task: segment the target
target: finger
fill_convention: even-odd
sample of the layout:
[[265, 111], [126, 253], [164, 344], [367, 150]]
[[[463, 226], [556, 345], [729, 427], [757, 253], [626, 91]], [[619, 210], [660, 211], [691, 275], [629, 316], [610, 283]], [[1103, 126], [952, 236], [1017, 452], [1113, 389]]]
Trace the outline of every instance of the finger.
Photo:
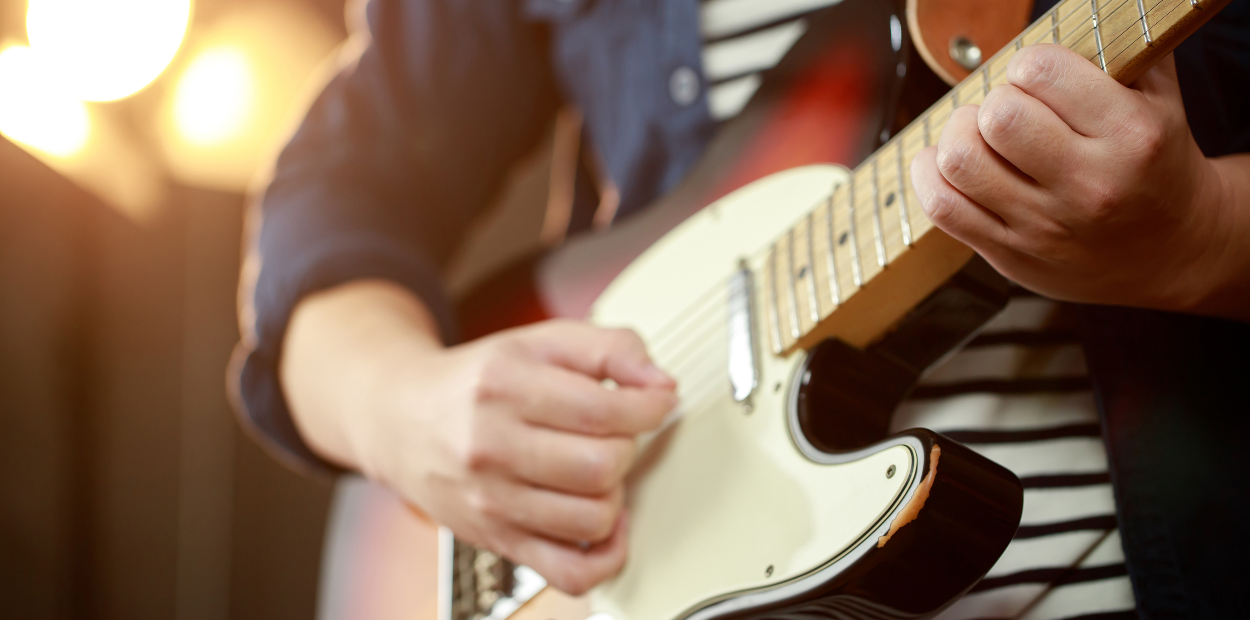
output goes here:
[[563, 368], [538, 364], [518, 366], [511, 381], [511, 390], [518, 405], [521, 418], [533, 424], [580, 433], [596, 435], [630, 435], [653, 430], [661, 424], [664, 418], [677, 404], [676, 394], [669, 389], [624, 387], [610, 389], [584, 375]]
[[575, 544], [601, 542], [610, 536], [623, 507], [624, 490], [619, 487], [607, 495], [595, 498], [566, 494], [514, 482], [503, 482], [495, 492], [499, 494], [499, 504], [508, 512], [504, 514], [490, 515], [530, 532], [555, 540]]
[[594, 586], [618, 573], [625, 563], [627, 552], [628, 518], [623, 512], [611, 536], [602, 543], [583, 549], [578, 546], [555, 542], [518, 532], [510, 534], [508, 542], [511, 559], [535, 569], [554, 587], [570, 595], [579, 596]]
[[1010, 226], [1027, 214], [1028, 205], [1036, 204], [1038, 196], [1032, 180], [1018, 171], [990, 147], [983, 138], [978, 127], [978, 106], [963, 106], [953, 111], [939, 139], [936, 160], [939, 172], [950, 185], [969, 200], [996, 214]]
[[1166, 102], [1167, 106], [1181, 103], [1181, 93], [1174, 55], [1169, 53], [1134, 82], [1131, 87], [1142, 93], [1147, 100], [1156, 103]]
[[525, 482], [552, 490], [591, 496], [604, 495], [618, 487], [628, 472], [635, 454], [635, 444], [632, 438], [614, 437], [602, 438], [528, 426], [516, 431], [520, 434], [511, 445], [512, 455], [506, 460], [511, 473]]
[[1158, 63], [1145, 72], [1133, 85], [1148, 105], [1159, 113], [1158, 118], [1164, 121], [1164, 125], [1188, 129], [1188, 122], [1177, 74], [1176, 64], [1173, 54], [1169, 54]]
[[1089, 137], [1103, 137], [1115, 134], [1130, 119], [1134, 117], [1141, 103], [1139, 95], [1120, 84], [1087, 59], [1064, 47], [1052, 44], [1041, 44], [1024, 47], [1010, 60], [1007, 70], [1007, 81], [1052, 109], [1062, 121], [1079, 134]]
[[527, 332], [524, 336], [531, 347], [546, 360], [598, 379], [610, 379], [623, 386], [666, 388], [672, 390], [675, 386], [673, 379], [654, 365], [641, 338], [630, 329], [606, 329], [575, 321], [548, 321]]
[[[1086, 159], [1084, 142], [1088, 140], [1075, 132], [1048, 107], [1015, 86], [1003, 85], [995, 88], [981, 105], [977, 120], [978, 132], [990, 147], [1016, 169], [1044, 186], [1052, 186], [1069, 178], [1083, 166]], [[978, 196], [968, 194], [971, 198], [985, 204]]]
[[934, 224], [953, 237], [977, 249], [1000, 241], [1004, 238], [1006, 226], [1000, 217], [970, 200], [949, 183], [938, 170], [937, 157], [938, 147], [929, 147], [920, 151], [913, 160], [911, 167], [914, 188], [925, 213]]

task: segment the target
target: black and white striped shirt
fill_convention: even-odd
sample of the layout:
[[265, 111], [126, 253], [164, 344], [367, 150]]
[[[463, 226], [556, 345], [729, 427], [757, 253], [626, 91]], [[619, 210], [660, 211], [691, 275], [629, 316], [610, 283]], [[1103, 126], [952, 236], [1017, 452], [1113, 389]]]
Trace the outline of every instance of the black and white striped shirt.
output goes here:
[[[998, 562], [973, 590], [939, 617], [945, 619], [1021, 618], [1030, 620], [1135, 618], [1135, 603], [1118, 531], [1107, 459], [1083, 353], [1070, 308], [1015, 287], [1009, 305], [964, 349], [930, 372], [895, 416], [893, 430], [922, 427], [942, 432], [1015, 472], [1026, 487], [1021, 528]], [[760, 84], [762, 72], [774, 66], [806, 30], [804, 17], [839, 0], [703, 0], [700, 7], [704, 73], [709, 85], [708, 100], [712, 116], [721, 122], [738, 115]]]

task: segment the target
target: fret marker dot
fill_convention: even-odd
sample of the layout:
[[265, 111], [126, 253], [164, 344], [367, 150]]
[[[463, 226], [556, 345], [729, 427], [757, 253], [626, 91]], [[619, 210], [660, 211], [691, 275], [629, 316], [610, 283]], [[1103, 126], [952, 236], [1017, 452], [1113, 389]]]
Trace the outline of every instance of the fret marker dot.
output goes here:
[[892, 192], [887, 195], [885, 202], [885, 206], [888, 207], [892, 205], [895, 199], [895, 194]]
[[848, 238], [848, 232], [843, 232], [839, 238], [838, 243], [840, 245], [844, 245], [846, 242]]

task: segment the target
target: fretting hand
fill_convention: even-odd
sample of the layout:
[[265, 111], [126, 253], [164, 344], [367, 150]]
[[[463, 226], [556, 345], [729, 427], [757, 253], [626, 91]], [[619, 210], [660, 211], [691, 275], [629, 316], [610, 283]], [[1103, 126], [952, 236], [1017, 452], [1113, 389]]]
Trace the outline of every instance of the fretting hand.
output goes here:
[[1034, 291], [1059, 299], [1240, 316], [1235, 299], [1249, 285], [1250, 247], [1243, 237], [1250, 228], [1250, 214], [1235, 198], [1247, 167], [1244, 157], [1209, 161], [1199, 150], [1187, 124], [1173, 59], [1170, 55], [1126, 89], [1085, 58], [1056, 44], [1025, 47], [1010, 62], [1006, 73], [1009, 84], [995, 87], [980, 106], [967, 105], [952, 112], [937, 146], [922, 151], [912, 162], [913, 182], [925, 212], [938, 227], [975, 249], [1002, 273]]

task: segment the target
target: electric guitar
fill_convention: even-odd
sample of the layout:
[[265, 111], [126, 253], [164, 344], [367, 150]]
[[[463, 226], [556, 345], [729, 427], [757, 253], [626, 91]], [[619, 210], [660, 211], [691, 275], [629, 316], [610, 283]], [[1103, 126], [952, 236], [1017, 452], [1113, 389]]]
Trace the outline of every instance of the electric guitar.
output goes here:
[[1023, 46], [1052, 42], [1072, 49], [1128, 84], [1225, 5], [1227, 0], [1065, 0], [983, 62], [965, 63], [962, 81], [949, 90], [921, 61], [910, 35], [919, 29], [916, 5], [879, 0], [848, 0], [811, 18], [805, 35], [771, 73], [740, 117], [726, 126], [683, 185], [645, 212], [606, 232], [574, 240], [558, 251], [519, 263], [461, 301], [461, 315], [470, 337], [551, 316], [586, 317], [599, 325], [632, 327], [643, 337], [656, 361], [679, 381], [679, 413], [661, 432], [642, 440], [639, 461], [628, 481], [631, 531], [628, 563], [620, 574], [560, 613], [523, 604], [544, 586], [536, 573], [443, 537], [443, 620], [515, 617], [635, 620], [702, 620], [740, 618], [923, 618], [937, 614], [973, 586], [995, 563], [1018, 527], [1022, 503], [1021, 485], [1012, 473], [940, 434], [918, 428], [888, 437], [889, 418], [921, 373], [969, 337], [1006, 303], [1005, 282], [967, 248], [935, 228], [920, 210], [907, 170], [916, 152], [935, 142], [953, 109], [979, 101], [1004, 78], [1007, 61]]

